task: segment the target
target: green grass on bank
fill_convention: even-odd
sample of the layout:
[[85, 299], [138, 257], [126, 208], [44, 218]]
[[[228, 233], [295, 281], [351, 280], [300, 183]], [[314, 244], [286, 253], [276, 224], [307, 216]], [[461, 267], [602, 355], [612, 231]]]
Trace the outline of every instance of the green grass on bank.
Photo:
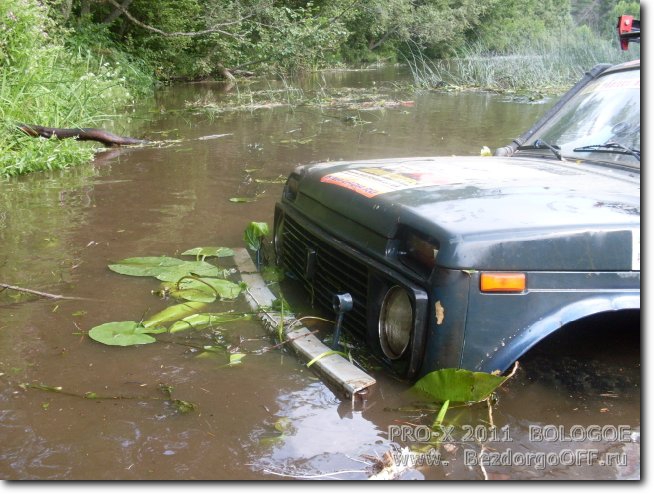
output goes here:
[[[74, 141], [37, 139], [25, 136], [17, 128], [17, 124], [23, 123], [54, 127], [98, 127], [110, 115], [130, 102], [133, 98], [130, 90], [138, 70], [133, 67], [99, 55], [80, 43], [75, 47], [74, 36], [61, 30], [47, 17], [45, 7], [36, 2], [21, 0], [1, 0], [0, 5], [0, 177], [14, 176], [33, 171], [62, 169], [89, 161], [93, 155], [93, 147]], [[138, 74], [142, 85], [148, 79], [144, 74]]]

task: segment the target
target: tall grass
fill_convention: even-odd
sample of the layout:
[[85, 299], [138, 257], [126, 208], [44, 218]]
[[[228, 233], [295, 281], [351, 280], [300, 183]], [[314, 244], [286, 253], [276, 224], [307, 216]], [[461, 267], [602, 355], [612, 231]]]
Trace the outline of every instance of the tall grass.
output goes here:
[[618, 40], [600, 39], [584, 27], [573, 30], [562, 31], [560, 35], [534, 40], [524, 40], [514, 45], [512, 51], [499, 54], [490, 52], [480, 43], [469, 44], [459, 51], [455, 59], [434, 61], [425, 58], [420, 51], [413, 47], [408, 61], [411, 68], [415, 84], [421, 87], [451, 86], [470, 87], [499, 91], [536, 91], [556, 93], [567, 89], [579, 79], [584, 73], [599, 63], [618, 63], [640, 57], [640, 46], [632, 44], [628, 52], [621, 51]]
[[32, 171], [61, 169], [88, 161], [94, 156], [92, 147], [75, 141], [35, 139], [24, 135], [15, 127], [19, 123], [34, 124], [55, 127], [70, 127], [99, 126], [103, 119], [131, 100], [124, 69], [81, 47], [66, 46], [64, 40], [72, 36], [57, 27], [48, 16], [46, 8], [35, 0], [1, 0], [0, 5], [0, 176], [13, 176]]

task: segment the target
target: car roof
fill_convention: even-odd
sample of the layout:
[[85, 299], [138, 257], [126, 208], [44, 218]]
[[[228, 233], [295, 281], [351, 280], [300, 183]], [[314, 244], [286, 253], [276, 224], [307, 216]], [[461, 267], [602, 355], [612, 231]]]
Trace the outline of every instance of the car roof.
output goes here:
[[640, 69], [640, 59], [633, 60], [615, 65], [608, 68], [604, 73], [614, 72], [631, 69], [635, 70], [636, 69]]

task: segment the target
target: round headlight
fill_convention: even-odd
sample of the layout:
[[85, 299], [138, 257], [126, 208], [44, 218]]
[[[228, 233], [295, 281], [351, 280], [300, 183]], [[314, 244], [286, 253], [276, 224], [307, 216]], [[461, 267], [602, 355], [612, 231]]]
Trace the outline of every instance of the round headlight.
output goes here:
[[391, 359], [398, 359], [403, 355], [409, 344], [413, 322], [413, 309], [411, 300], [406, 290], [398, 286], [393, 286], [386, 294], [382, 303], [379, 321], [379, 336], [381, 347], [385, 355]]

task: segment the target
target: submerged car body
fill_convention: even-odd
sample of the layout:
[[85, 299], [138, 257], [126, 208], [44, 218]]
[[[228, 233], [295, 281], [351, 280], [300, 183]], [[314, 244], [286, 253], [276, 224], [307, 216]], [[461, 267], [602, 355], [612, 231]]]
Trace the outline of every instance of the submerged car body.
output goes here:
[[331, 311], [335, 294], [350, 294], [354, 307], [343, 315], [343, 328], [365, 340], [387, 364], [411, 380], [434, 369], [455, 367], [478, 371], [504, 371], [535, 344], [568, 323], [601, 313], [640, 310], [640, 63], [634, 62], [614, 67], [597, 66], [527, 132], [491, 157], [431, 157], [328, 163], [297, 167], [288, 179], [275, 212], [275, 246], [279, 263], [304, 285], [313, 304]]

